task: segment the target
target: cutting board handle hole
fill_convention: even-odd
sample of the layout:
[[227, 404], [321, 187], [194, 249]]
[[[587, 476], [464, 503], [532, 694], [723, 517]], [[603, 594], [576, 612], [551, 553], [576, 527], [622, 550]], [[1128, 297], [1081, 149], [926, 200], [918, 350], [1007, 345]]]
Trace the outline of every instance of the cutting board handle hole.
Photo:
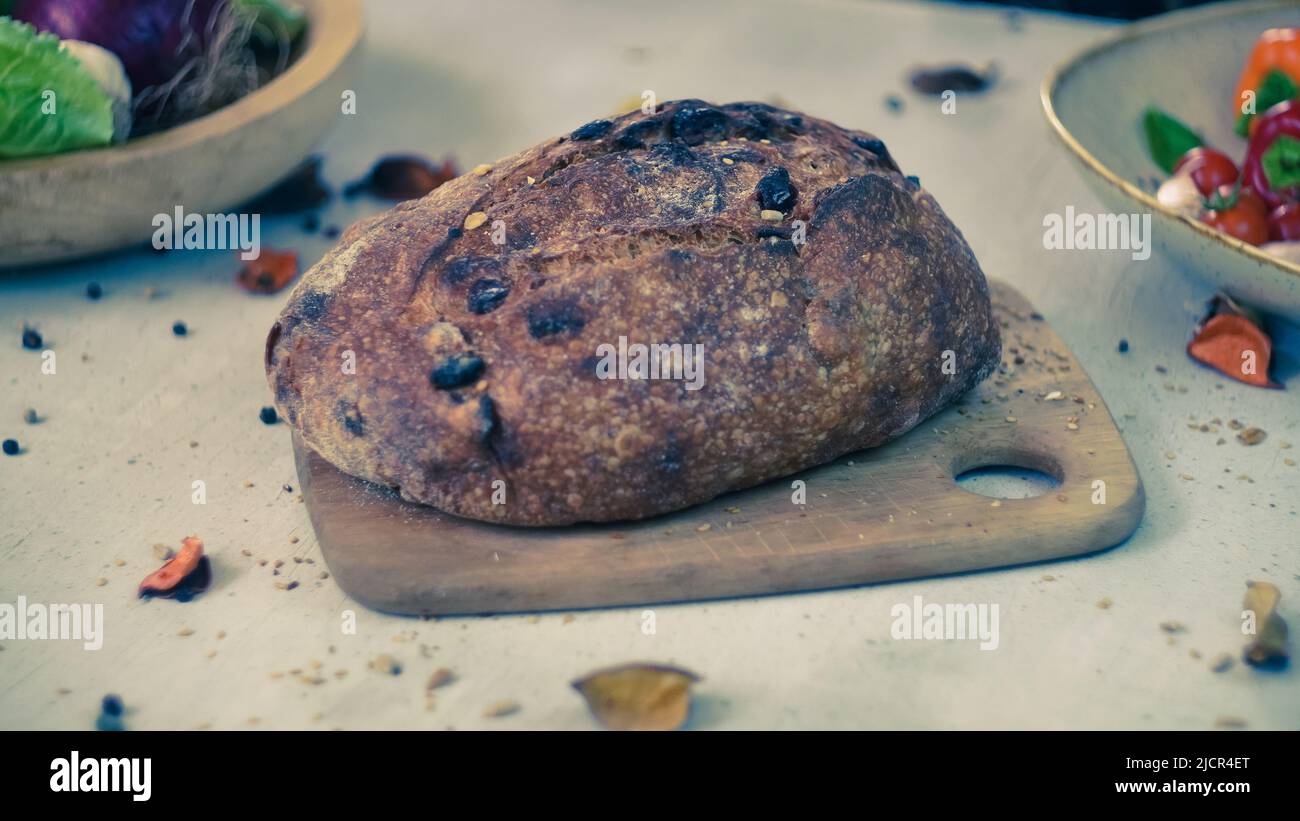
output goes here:
[[1051, 493], [1061, 486], [1064, 479], [1062, 467], [1058, 460], [1046, 454], [1012, 448], [1008, 449], [996, 449], [978, 454], [971, 454], [961, 459], [953, 466], [954, 480], [963, 490], [990, 498], [1007, 499], [1031, 498]]

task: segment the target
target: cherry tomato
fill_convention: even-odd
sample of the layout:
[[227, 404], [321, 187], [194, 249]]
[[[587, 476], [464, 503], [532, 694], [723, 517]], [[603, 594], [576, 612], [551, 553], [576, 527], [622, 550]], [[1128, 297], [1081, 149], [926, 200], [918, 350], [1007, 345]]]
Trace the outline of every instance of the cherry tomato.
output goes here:
[[1269, 216], [1270, 241], [1295, 241], [1300, 240], [1300, 203], [1287, 203], [1279, 206], [1272, 211]]
[[1268, 241], [1270, 235], [1268, 209], [1253, 189], [1245, 188], [1237, 189], [1229, 184], [1218, 188], [1216, 199], [1222, 208], [1207, 211], [1201, 220], [1216, 229], [1253, 245], [1259, 245]]
[[1236, 183], [1239, 177], [1238, 168], [1228, 156], [1214, 149], [1198, 147], [1187, 151], [1178, 161], [1174, 169], [1175, 175], [1182, 173], [1190, 174], [1202, 196], [1210, 196], [1221, 187]]

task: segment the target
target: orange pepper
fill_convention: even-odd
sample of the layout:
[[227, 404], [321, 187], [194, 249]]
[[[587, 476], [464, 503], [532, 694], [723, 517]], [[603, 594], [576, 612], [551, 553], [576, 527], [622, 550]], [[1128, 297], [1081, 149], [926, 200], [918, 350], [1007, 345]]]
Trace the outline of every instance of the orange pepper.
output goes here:
[[[1251, 51], [1239, 80], [1233, 102], [1233, 123], [1240, 117], [1245, 92], [1257, 92], [1266, 77], [1273, 69], [1284, 73], [1300, 87], [1300, 28], [1277, 28], [1267, 30], [1259, 37]], [[1252, 117], [1249, 126], [1250, 134], [1254, 133], [1259, 117]]]
[[157, 570], [147, 576], [141, 583], [137, 594], [142, 597], [149, 594], [164, 594], [176, 587], [182, 580], [197, 568], [203, 556], [203, 542], [199, 538], [191, 536], [183, 540], [181, 549], [173, 558], [168, 560]]
[[[1187, 346], [1189, 356], [1229, 377], [1253, 386], [1273, 388], [1283, 387], [1268, 378], [1271, 355], [1271, 340], [1259, 327], [1246, 316], [1232, 313], [1220, 313], [1207, 320]], [[1253, 372], [1246, 372], [1246, 363], [1253, 361]]]

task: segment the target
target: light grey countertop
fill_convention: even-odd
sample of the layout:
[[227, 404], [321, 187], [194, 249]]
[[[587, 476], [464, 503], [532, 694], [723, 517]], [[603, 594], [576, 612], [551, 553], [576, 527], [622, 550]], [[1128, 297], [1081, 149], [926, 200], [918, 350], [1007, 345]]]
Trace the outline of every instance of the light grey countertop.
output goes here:
[[[460, 4], [371, 0], [354, 117], [342, 117], [322, 148], [333, 185], [361, 176], [378, 155], [404, 150], [456, 157], [463, 169], [501, 157], [611, 111], [648, 88], [660, 98], [771, 99], [882, 137], [905, 171], [917, 175], [966, 235], [987, 273], [1020, 287], [1076, 353], [1114, 413], [1146, 485], [1147, 516], [1129, 542], [1096, 556], [1036, 566], [809, 594], [656, 607], [657, 632], [642, 634], [641, 608], [421, 621], [366, 612], [327, 578], [297, 485], [287, 426], [259, 423], [258, 410], [271, 401], [261, 362], [264, 337], [284, 298], [248, 296], [232, 282], [238, 265], [231, 252], [130, 253], [0, 278], [0, 438], [20, 438], [26, 452], [0, 459], [0, 601], [102, 602], [106, 620], [104, 648], [88, 652], [75, 642], [0, 640], [0, 728], [91, 728], [103, 693], [121, 694], [131, 728], [587, 728], [595, 725], [568, 681], [596, 667], [640, 659], [679, 664], [702, 675], [691, 726], [701, 728], [1210, 728], [1226, 717], [1253, 727], [1300, 729], [1300, 672], [1210, 671], [1210, 658], [1242, 649], [1239, 615], [1246, 579], [1278, 584], [1294, 631], [1300, 628], [1300, 479], [1300, 446], [1299, 400], [1300, 330], [1282, 328], [1275, 339], [1288, 391], [1265, 391], [1234, 384], [1188, 359], [1183, 347], [1211, 291], [1158, 258], [1133, 262], [1125, 252], [1045, 251], [1041, 223], [1048, 212], [1101, 210], [1042, 121], [1037, 86], [1050, 66], [1110, 29], [1096, 22], [1025, 14], [1014, 31], [1002, 9], [834, 0], [625, 4], [554, 0]], [[932, 602], [999, 604], [1001, 646], [987, 653], [969, 641], [892, 641], [890, 609], [917, 594]], [[187, 533], [203, 537], [215, 565], [216, 585], [192, 603], [136, 600], [136, 583], [157, 564], [151, 545], [177, 545]], [[905, 70], [914, 63], [995, 60], [1003, 79], [988, 95], [960, 99], [956, 116], [906, 90]], [[314, 261], [329, 245], [291, 218], [264, 220], [262, 241]], [[1269, 438], [1252, 448], [1188, 426], [1218, 417], [1261, 427]], [[41, 374], [41, 357], [17, 344], [23, 322], [37, 325], [58, 357], [56, 375]], [[381, 203], [335, 200], [321, 222], [345, 225]], [[457, 676], [427, 704], [424, 683], [441, 666]], [[401, 662], [401, 675], [380, 675], [366, 665], [385, 652]], [[514, 715], [485, 719], [484, 708], [505, 698], [519, 703]], [[206, 505], [190, 501], [195, 479], [206, 482]], [[38, 426], [22, 422], [27, 406], [48, 417]], [[899, 114], [882, 104], [890, 92], [906, 100]], [[99, 302], [83, 296], [92, 279], [105, 289]], [[340, 630], [346, 612], [356, 612], [356, 634]], [[172, 336], [173, 320], [188, 322], [189, 337]], [[285, 561], [279, 577], [256, 559]]]

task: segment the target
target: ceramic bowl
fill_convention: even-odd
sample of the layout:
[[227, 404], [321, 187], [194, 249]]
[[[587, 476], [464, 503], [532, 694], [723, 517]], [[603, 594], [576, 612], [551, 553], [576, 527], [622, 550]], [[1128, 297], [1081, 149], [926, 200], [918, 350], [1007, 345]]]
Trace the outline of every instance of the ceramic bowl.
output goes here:
[[299, 164], [341, 112], [341, 93], [349, 87], [362, 30], [361, 0], [299, 0], [309, 16], [307, 39], [298, 58], [281, 74], [260, 89], [211, 114], [171, 129], [115, 146], [44, 157], [0, 162], [0, 268], [67, 260], [148, 241], [154, 233], [154, 215], [173, 212], [178, 204], [190, 213], [220, 213], [251, 198]]
[[1149, 156], [1140, 120], [1145, 109], [1154, 105], [1188, 124], [1208, 142], [1241, 163], [1247, 142], [1232, 132], [1235, 86], [1250, 49], [1261, 32], [1269, 28], [1300, 26], [1300, 2], [1227, 3], [1169, 14], [1137, 24], [1067, 60], [1045, 78], [1041, 90], [1042, 105], [1053, 132], [1080, 167], [1083, 177], [1109, 210], [1118, 213], [1151, 213], [1154, 247], [1190, 273], [1214, 283], [1238, 299], [1300, 323], [1300, 265], [1277, 258], [1160, 205], [1155, 198], [1153, 182], [1166, 176]]

